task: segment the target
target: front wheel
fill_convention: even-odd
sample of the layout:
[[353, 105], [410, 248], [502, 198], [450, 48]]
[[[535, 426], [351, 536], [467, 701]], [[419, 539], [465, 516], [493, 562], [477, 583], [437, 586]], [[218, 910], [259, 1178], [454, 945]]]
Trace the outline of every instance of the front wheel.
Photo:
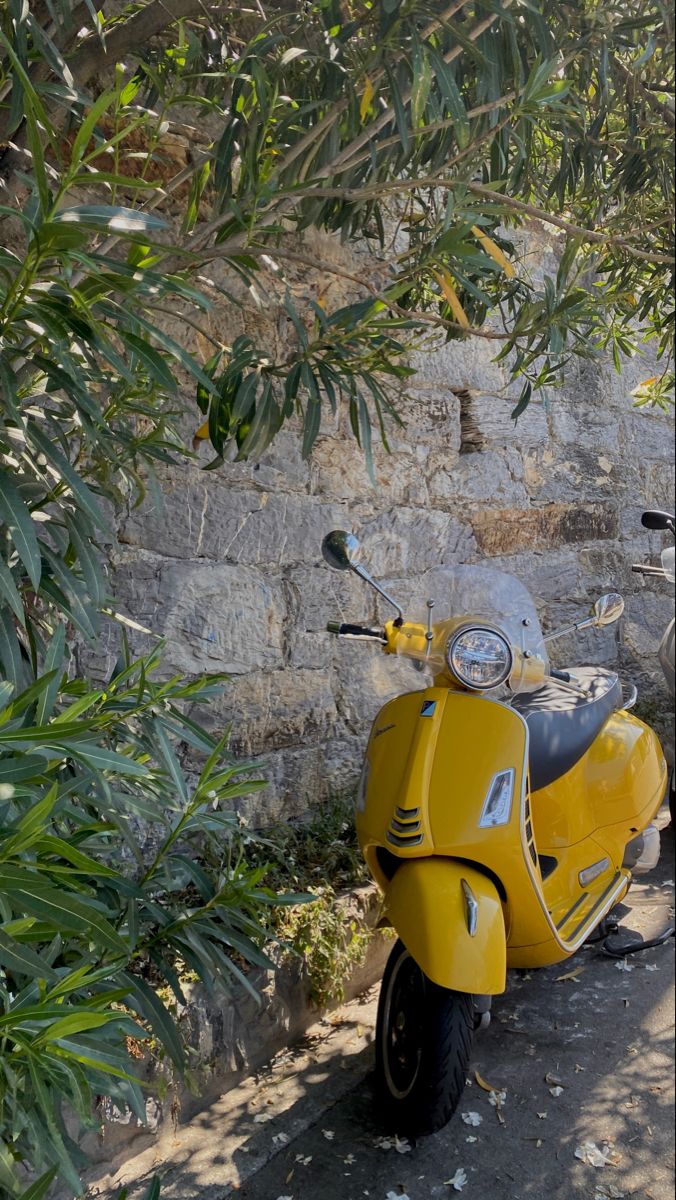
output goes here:
[[401, 941], [397, 941], [389, 957], [380, 992], [376, 1033], [376, 1061], [377, 1093], [384, 1125], [392, 1131], [411, 1136], [430, 1134], [442, 1128], [452, 1116], [463, 1092], [469, 1067], [474, 1023], [473, 999], [471, 995], [446, 989], [433, 983], [415, 962]]

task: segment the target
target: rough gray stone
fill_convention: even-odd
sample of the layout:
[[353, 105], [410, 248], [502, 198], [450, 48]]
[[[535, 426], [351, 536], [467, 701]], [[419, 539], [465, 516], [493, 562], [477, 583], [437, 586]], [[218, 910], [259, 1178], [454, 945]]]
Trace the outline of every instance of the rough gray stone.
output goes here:
[[160, 612], [161, 627], [157, 630], [167, 641], [165, 662], [177, 670], [192, 673], [223, 671], [239, 675], [257, 669], [278, 670], [283, 664], [285, 617], [284, 593], [280, 581], [261, 571], [244, 566], [194, 563], [177, 561], [163, 566], [161, 575], [162, 605]]
[[[110, 552], [111, 582], [119, 609], [168, 640], [166, 670], [228, 671], [238, 679], [203, 718], [214, 729], [232, 724], [234, 744], [243, 755], [264, 755], [269, 788], [237, 803], [254, 823], [301, 812], [336, 788], [353, 784], [370, 721], [388, 695], [423, 686], [427, 678], [369, 645], [339, 643], [325, 632], [327, 620], [382, 623], [393, 611], [353, 574], [331, 572], [320, 556], [321, 539], [332, 528], [349, 528], [361, 537], [365, 565], [417, 619], [424, 618], [424, 597], [438, 588], [437, 566], [484, 561], [518, 576], [531, 591], [547, 629], [587, 610], [602, 591], [621, 590], [626, 596], [625, 640], [620, 646], [608, 632], [568, 640], [555, 648], [570, 661], [602, 661], [640, 676], [645, 694], [663, 695], [656, 645], [672, 609], [671, 593], [661, 583], [645, 585], [631, 571], [631, 562], [654, 560], [664, 540], [639, 525], [642, 510], [673, 504], [673, 416], [632, 406], [631, 390], [655, 370], [649, 354], [628, 360], [620, 377], [609, 360], [570, 361], [562, 385], [531, 404], [515, 425], [511, 418], [515, 389], [504, 366], [493, 362], [500, 342], [477, 338], [446, 342], [434, 335], [412, 356], [416, 373], [391, 393], [404, 424], [387, 427], [392, 454], [387, 454], [374, 431], [375, 486], [351, 434], [346, 406], [325, 413], [312, 457], [303, 461], [296, 417], [258, 463], [232, 462], [205, 473], [212, 452], [202, 444], [194, 464], [161, 469], [162, 504], [150, 493], [141, 507], [121, 516], [118, 543]], [[556, 246], [542, 230], [534, 227], [513, 237], [538, 278], [556, 270]], [[289, 353], [290, 330], [263, 311], [251, 315], [254, 335], [276, 354]], [[316, 258], [363, 268], [362, 259], [333, 238], [308, 232]], [[309, 272], [299, 268], [291, 280], [297, 311], [308, 314]], [[97, 652], [95, 670], [103, 676], [115, 655], [115, 629], [110, 628]], [[346, 281], [332, 280], [330, 301], [337, 306], [355, 297]], [[226, 314], [214, 313], [214, 332], [227, 342], [244, 327], [226, 328]], [[191, 438], [198, 420], [188, 391], [184, 429]], [[133, 647], [146, 650], [152, 639], [135, 632]], [[223, 264], [214, 264], [214, 276], [226, 283]]]
[[430, 498], [435, 507], [454, 512], [460, 509], [469, 510], [478, 502], [493, 501], [526, 506], [528, 502], [528, 494], [523, 482], [523, 466], [519, 462], [518, 469], [521, 478], [515, 478], [509, 456], [502, 451], [487, 449], [479, 453], [464, 455], [451, 465], [447, 464], [442, 453], [435, 451], [430, 457], [431, 477], [429, 483]]

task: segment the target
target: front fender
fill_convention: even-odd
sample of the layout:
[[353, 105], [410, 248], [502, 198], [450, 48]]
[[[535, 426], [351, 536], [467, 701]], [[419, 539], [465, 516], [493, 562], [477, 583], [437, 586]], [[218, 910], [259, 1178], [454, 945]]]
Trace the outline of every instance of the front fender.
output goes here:
[[[409, 859], [399, 866], [386, 891], [384, 906], [386, 915], [409, 952], [427, 976], [435, 983], [445, 988], [473, 994], [496, 994], [504, 991], [506, 982], [506, 936], [502, 908], [495, 884], [478, 870], [456, 860], [438, 857]], [[472, 896], [476, 903], [474, 932], [470, 933]]]

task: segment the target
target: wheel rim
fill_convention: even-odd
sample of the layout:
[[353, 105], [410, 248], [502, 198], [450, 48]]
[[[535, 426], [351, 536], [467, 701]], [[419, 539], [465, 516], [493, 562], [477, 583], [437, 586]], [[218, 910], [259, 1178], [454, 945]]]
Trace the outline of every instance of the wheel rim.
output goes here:
[[398, 960], [390, 977], [384, 1003], [381, 1043], [383, 1068], [387, 1088], [396, 1099], [403, 1100], [411, 1093], [419, 1074], [423, 1050], [425, 995], [424, 975], [408, 953], [404, 953]]

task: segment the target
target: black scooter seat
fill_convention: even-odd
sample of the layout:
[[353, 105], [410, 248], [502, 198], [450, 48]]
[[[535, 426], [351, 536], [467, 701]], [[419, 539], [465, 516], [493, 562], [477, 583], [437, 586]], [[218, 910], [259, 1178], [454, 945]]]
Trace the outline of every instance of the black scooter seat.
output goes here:
[[591, 746], [611, 714], [623, 705], [622, 687], [616, 674], [597, 666], [570, 668], [574, 683], [582, 689], [583, 695], [567, 689], [553, 681], [547, 683], [536, 692], [517, 695], [511, 704], [526, 720], [529, 731], [529, 767], [531, 791], [536, 791], [549, 785], [566, 773], [578, 762]]

